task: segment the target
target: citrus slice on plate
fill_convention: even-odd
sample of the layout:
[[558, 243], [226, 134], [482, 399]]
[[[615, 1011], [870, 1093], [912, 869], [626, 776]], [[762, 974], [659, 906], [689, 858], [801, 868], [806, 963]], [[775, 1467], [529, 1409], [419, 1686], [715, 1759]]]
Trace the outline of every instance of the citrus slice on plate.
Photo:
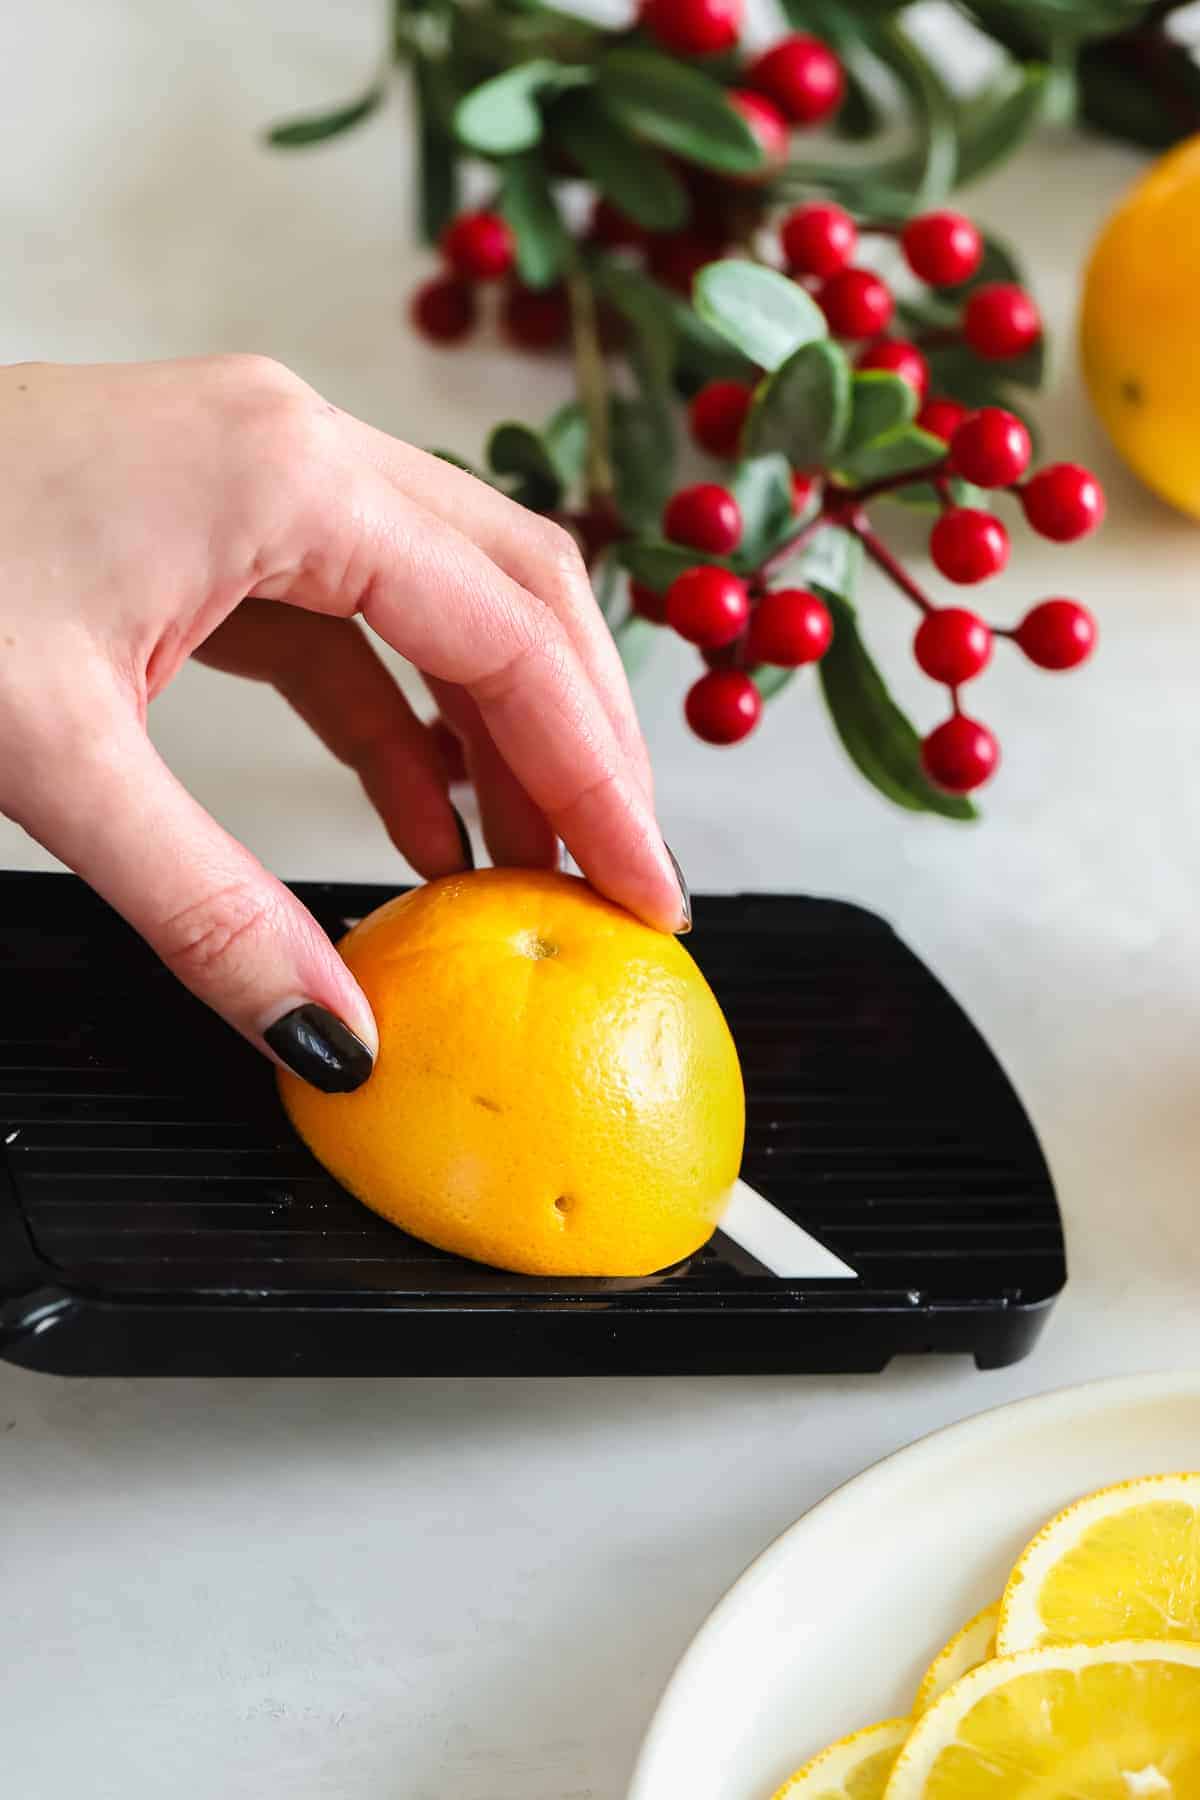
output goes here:
[[920, 1683], [913, 1708], [913, 1718], [921, 1716], [946, 1691], [967, 1673], [996, 1655], [996, 1634], [1000, 1608], [999, 1603], [994, 1603], [977, 1614], [949, 1641], [930, 1665]]
[[997, 1646], [1002, 1655], [1053, 1644], [1100, 1643], [1121, 1639], [1200, 1641], [1200, 1473], [1145, 1477], [1102, 1490], [1064, 1510], [1039, 1533], [1018, 1560], [1002, 1600]]
[[886, 1800], [1153, 1800], [1196, 1800], [1200, 1793], [1200, 1644], [1128, 1642], [1056, 1647], [987, 1662], [958, 1682], [919, 1720], [898, 1759], [886, 1790]]
[[912, 1729], [911, 1720], [894, 1719], [858, 1731], [834, 1743], [801, 1768], [778, 1789], [774, 1800], [847, 1800], [882, 1800], [893, 1766]]

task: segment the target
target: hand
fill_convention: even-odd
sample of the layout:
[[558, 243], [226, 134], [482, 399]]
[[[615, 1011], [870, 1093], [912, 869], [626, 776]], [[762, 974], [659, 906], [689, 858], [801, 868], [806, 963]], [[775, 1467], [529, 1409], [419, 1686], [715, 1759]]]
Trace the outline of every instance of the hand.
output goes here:
[[397, 846], [426, 878], [462, 869], [465, 849], [435, 744], [374, 652], [363, 623], [418, 666], [466, 748], [491, 852], [498, 862], [552, 864], [561, 837], [596, 887], [664, 930], [686, 924], [686, 907], [655, 821], [649, 766], [622, 669], [570, 537], [463, 473], [341, 413], [277, 363], [253, 357], [90, 368], [26, 365], [0, 372], [0, 429], [9, 453], [0, 514], [0, 808], [84, 878], [133, 924], [182, 981], [246, 1036], [325, 1088], [355, 1087], [369, 1074], [378, 1039], [367, 1002], [321, 929], [295, 898], [193, 801], [158, 757], [145, 732], [147, 706], [189, 655], [274, 683], [363, 782]]

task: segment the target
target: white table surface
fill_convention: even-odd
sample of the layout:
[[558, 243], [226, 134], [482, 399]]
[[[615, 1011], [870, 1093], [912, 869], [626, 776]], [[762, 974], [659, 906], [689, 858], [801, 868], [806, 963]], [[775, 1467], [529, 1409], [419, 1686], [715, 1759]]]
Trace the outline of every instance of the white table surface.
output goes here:
[[[783, 888], [843, 895], [885, 911], [963, 1000], [1013, 1073], [1046, 1143], [1066, 1211], [1074, 1279], [1038, 1352], [1016, 1369], [982, 1376], [962, 1361], [912, 1361], [871, 1379], [63, 1382], [0, 1368], [0, 1729], [6, 1790], [33, 1800], [289, 1795], [294, 1800], [618, 1800], [659, 1687], [708, 1606], [764, 1543], [834, 1484], [929, 1429], [1003, 1400], [1096, 1375], [1194, 1363], [1200, 1262], [1195, 1180], [1200, 1151], [1200, 821], [1197, 798], [1200, 531], [1135, 487], [1101, 444], [1080, 392], [1068, 331], [1083, 246], [1139, 160], [1116, 148], [1052, 137], [978, 192], [977, 213], [1024, 242], [1059, 340], [1059, 373], [1041, 411], [1053, 451], [1095, 462], [1108, 483], [1112, 516], [1100, 539], [1072, 552], [1023, 544], [988, 600], [1002, 613], [1066, 586], [1100, 613], [1103, 653], [1086, 675], [1056, 681], [1001, 656], [975, 692], [1009, 752], [981, 828], [970, 832], [892, 812], [847, 769], [812, 694], [791, 693], [748, 746], [716, 754], [686, 739], [677, 711], [685, 660], [666, 649], [642, 691], [669, 835], [696, 889]], [[261, 120], [355, 90], [375, 51], [374, 0], [172, 0], [48, 0], [6, 24], [7, 101], [0, 115], [0, 207], [6, 222], [0, 358], [104, 359], [254, 347], [288, 360], [338, 402], [403, 435], [474, 451], [489, 420], [553, 407], [562, 377], [485, 349], [437, 358], [405, 334], [400, 303], [419, 266], [407, 247], [407, 159], [399, 106], [355, 136], [306, 157], [269, 156], [254, 143]], [[404, 874], [357, 790], [271, 698], [196, 668], [155, 706], [153, 730], [170, 761], [216, 814], [282, 874], [400, 881]], [[907, 667], [903, 605], [873, 591], [866, 609], [872, 640], [924, 722], [939, 702]], [[0, 824], [0, 866], [45, 866], [17, 830]]]

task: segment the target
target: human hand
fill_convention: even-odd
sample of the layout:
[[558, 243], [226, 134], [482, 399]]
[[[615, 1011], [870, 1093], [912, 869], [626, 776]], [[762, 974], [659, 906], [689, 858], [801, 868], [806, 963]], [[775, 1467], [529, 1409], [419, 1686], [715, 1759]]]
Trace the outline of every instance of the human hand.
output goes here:
[[664, 930], [686, 928], [687, 908], [655, 820], [649, 765], [623, 672], [571, 538], [468, 475], [340, 412], [280, 365], [257, 357], [218, 358], [95, 368], [23, 365], [0, 372], [0, 420], [10, 453], [0, 510], [0, 807], [122, 912], [181, 980], [250, 1039], [325, 1089], [353, 1088], [368, 1077], [378, 1040], [367, 1001], [323, 932], [297, 900], [195, 802], [162, 762], [145, 733], [147, 706], [190, 655], [273, 683], [361, 779], [399, 849], [429, 879], [464, 867], [464, 847], [436, 745], [376, 654], [358, 619], [417, 666], [464, 744], [495, 861], [552, 864], [561, 837], [594, 886]]

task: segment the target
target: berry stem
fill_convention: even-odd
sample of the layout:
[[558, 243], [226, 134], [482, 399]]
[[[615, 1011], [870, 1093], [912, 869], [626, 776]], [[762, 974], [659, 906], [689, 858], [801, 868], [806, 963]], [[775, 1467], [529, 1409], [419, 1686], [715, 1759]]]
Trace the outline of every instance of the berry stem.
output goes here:
[[774, 550], [751, 576], [751, 587], [756, 590], [781, 569], [821, 530], [833, 522], [822, 510], [792, 537]]
[[848, 526], [861, 543], [865, 553], [914, 604], [926, 615], [934, 610], [933, 604], [921, 588], [885, 542], [872, 529], [864, 514], [860, 510], [849, 519]]
[[586, 274], [576, 265], [567, 273], [566, 282], [570, 312], [577, 385], [588, 428], [588, 444], [585, 475], [588, 498], [596, 503], [612, 499], [615, 487], [611, 456], [607, 375], [599, 340], [594, 293]]
[[845, 490], [845, 500], [852, 511], [870, 500], [897, 490], [924, 482], [929, 482], [939, 489], [948, 479], [946, 461], [944, 457], [924, 467], [881, 478], [856, 489]]

